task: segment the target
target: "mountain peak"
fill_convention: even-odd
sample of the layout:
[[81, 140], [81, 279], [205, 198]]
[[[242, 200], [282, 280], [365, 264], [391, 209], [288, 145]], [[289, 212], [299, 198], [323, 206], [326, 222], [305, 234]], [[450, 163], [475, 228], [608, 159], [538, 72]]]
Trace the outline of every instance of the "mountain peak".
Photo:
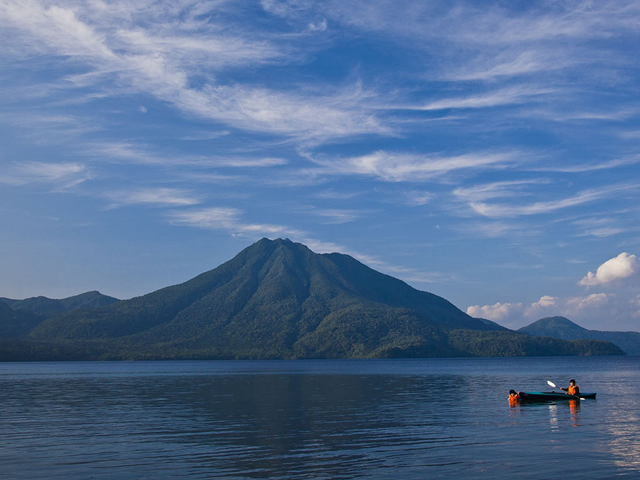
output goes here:
[[400, 280], [376, 271], [347, 255], [337, 253], [316, 254], [303, 244], [280, 238], [273, 240], [263, 238], [243, 250], [231, 260], [182, 284], [168, 287], [141, 297], [116, 303], [90, 312], [83, 310], [61, 314], [40, 325], [32, 334], [38, 338], [54, 336], [59, 339], [84, 338], [125, 337], [133, 335], [150, 339], [166, 338], [203, 345], [214, 345], [219, 348], [244, 345], [250, 338], [256, 344], [264, 343], [277, 356], [307, 356], [320, 355], [319, 350], [338, 348], [328, 344], [318, 347], [318, 331], [338, 331], [355, 328], [350, 322], [360, 325], [359, 330], [374, 329], [377, 341], [390, 342], [407, 334], [392, 334], [400, 327], [415, 332], [405, 337], [415, 343], [420, 336], [440, 327], [490, 330], [489, 326], [470, 317], [443, 298], [433, 294], [417, 290]]
[[[547, 354], [560, 351], [578, 354], [583, 352], [620, 353], [611, 345], [575, 345], [560, 341], [553, 344], [509, 331], [496, 331], [496, 324], [471, 318], [442, 297], [416, 289], [400, 280], [376, 271], [347, 255], [337, 253], [317, 254], [304, 245], [280, 238], [273, 240], [263, 238], [240, 252], [229, 261], [184, 283], [164, 288], [143, 296], [91, 308], [69, 310], [49, 318], [30, 331], [28, 340], [101, 345], [112, 349], [116, 358], [203, 358], [356, 358]], [[74, 298], [84, 304], [100, 294], [88, 293]]]
[[545, 336], [570, 340], [570, 339], [585, 338], [583, 335], [587, 330], [566, 318], [561, 316], [552, 316], [543, 318], [525, 327], [519, 329], [518, 332], [536, 336]]

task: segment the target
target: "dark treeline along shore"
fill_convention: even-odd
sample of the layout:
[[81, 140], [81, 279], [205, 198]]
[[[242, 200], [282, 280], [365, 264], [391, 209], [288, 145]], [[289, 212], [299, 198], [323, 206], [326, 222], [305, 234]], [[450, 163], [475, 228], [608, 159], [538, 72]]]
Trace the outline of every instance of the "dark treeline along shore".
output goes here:
[[61, 300], [40, 297], [23, 300], [0, 298], [0, 361], [62, 360], [229, 359], [372, 358], [580, 355], [620, 355], [626, 353], [606, 338], [554, 338], [550, 335], [538, 336], [538, 332], [514, 332], [488, 320], [472, 318], [441, 297], [415, 289], [402, 281], [376, 271], [345, 254], [316, 254], [302, 244], [283, 239], [262, 239], [244, 250], [231, 260], [186, 282], [128, 300], [120, 300], [92, 292]]

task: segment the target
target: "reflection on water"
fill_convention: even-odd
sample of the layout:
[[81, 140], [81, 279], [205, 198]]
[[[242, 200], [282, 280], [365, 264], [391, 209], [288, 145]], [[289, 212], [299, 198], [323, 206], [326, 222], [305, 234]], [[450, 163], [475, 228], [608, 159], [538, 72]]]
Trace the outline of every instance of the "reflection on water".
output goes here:
[[[521, 474], [529, 478], [553, 478], [570, 458], [583, 478], [609, 478], [616, 474], [640, 473], [636, 395], [627, 395], [626, 416], [613, 415], [611, 404], [616, 399], [599, 380], [598, 369], [610, 379], [621, 364], [636, 372], [637, 361], [627, 358], [620, 362], [567, 359], [433, 360], [366, 362], [187, 362], [72, 364], [4, 364], [0, 366], [0, 478], [168, 478], [180, 475], [195, 478], [415, 478], [490, 478]], [[505, 396], [512, 386], [535, 390], [548, 376], [568, 371], [600, 392], [598, 401], [510, 405]], [[637, 388], [637, 378], [626, 387]]]
[[569, 408], [572, 424], [575, 427], [579, 425], [579, 421], [580, 401], [578, 400], [568, 400]]
[[611, 414], [616, 416], [618, 420], [616, 423], [609, 423], [602, 426], [608, 437], [610, 450], [615, 457], [616, 465], [639, 472], [640, 468], [640, 415], [637, 398], [640, 387], [640, 380], [636, 372], [621, 372], [609, 379], [610, 389], [615, 396], [616, 401], [611, 403]]
[[558, 432], [567, 422], [573, 427], [580, 426], [579, 413], [581, 407], [579, 400], [558, 400], [560, 401], [547, 403], [549, 418], [549, 422], [552, 432]]

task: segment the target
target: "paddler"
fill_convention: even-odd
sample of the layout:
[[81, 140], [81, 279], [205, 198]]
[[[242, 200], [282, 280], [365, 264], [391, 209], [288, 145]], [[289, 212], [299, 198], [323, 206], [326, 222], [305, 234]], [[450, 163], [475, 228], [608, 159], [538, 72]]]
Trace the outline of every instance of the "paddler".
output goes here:
[[564, 388], [560, 387], [561, 390], [566, 391], [567, 391], [567, 394], [575, 396], [578, 396], [580, 393], [579, 388], [576, 384], [576, 383], [575, 379], [570, 379], [570, 384], [568, 388]]
[[512, 390], [509, 391], [509, 402], [511, 406], [514, 406], [519, 400], [519, 396], [516, 392], [516, 391], [512, 389]]

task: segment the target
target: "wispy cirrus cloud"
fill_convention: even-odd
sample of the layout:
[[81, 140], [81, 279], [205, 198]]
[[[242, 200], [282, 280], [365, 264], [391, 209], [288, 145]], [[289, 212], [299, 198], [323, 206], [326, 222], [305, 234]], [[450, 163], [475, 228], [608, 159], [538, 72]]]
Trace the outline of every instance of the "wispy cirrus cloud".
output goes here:
[[43, 184], [54, 191], [60, 191], [68, 189], [93, 178], [93, 174], [89, 170], [84, 164], [72, 162], [51, 163], [43, 162], [26, 162], [18, 163], [16, 162], [9, 165], [0, 175], [0, 182], [9, 185], [18, 186], [30, 184]]
[[169, 220], [172, 224], [206, 229], [221, 230], [227, 231], [234, 235], [267, 236], [301, 236], [305, 234], [300, 230], [282, 225], [262, 223], [254, 223], [243, 220], [244, 211], [236, 208], [214, 207], [209, 207], [196, 210], [182, 210], [169, 212], [167, 216]]
[[322, 218], [322, 223], [334, 225], [349, 223], [361, 218], [364, 214], [364, 212], [353, 209], [321, 208], [317, 208], [303, 208], [302, 210], [310, 215]]
[[[362, 108], [363, 102], [371, 93], [357, 86], [340, 89], [283, 91], [237, 83], [218, 84], [214, 75], [223, 69], [244, 65], [253, 65], [278, 58], [289, 61], [296, 56], [273, 41], [248, 39], [223, 27], [193, 19], [174, 24], [177, 14], [189, 15], [196, 6], [196, 2], [184, 2], [155, 11], [157, 4], [145, 4], [141, 7], [131, 7], [118, 2], [120, 9], [94, 8], [95, 4], [76, 4], [60, 6], [34, 0], [26, 2], [6, 0], [0, 6], [0, 24], [14, 32], [11, 45], [23, 55], [48, 54], [70, 58], [87, 68], [87, 72], [63, 78], [78, 88], [99, 87], [109, 80], [111, 92], [123, 94], [143, 93], [169, 103], [186, 113], [225, 124], [243, 130], [281, 135], [305, 140], [338, 138], [369, 133], [387, 134], [392, 131], [377, 119], [372, 112]], [[158, 20], [146, 26], [138, 20], [151, 14]], [[206, 75], [202, 86], [194, 86], [191, 78]], [[199, 38], [188, 35], [199, 28]], [[207, 4], [208, 8], [215, 11], [215, 4]]]
[[222, 156], [213, 155], [209, 156], [162, 151], [145, 144], [139, 143], [107, 142], [109, 143], [86, 143], [79, 153], [85, 156], [98, 159], [96, 160], [121, 162], [153, 166], [177, 166], [211, 168], [263, 168], [286, 165], [290, 162], [286, 159], [279, 157], [263, 157], [234, 155]]
[[115, 191], [109, 192], [103, 195], [111, 202], [108, 208], [110, 209], [133, 205], [145, 205], [157, 207], [191, 206], [201, 203], [200, 197], [192, 192], [187, 190], [171, 188], [141, 188], [143, 189], [120, 191]]
[[[546, 214], [616, 196], [623, 192], [639, 190], [640, 184], [622, 184], [605, 186], [598, 188], [583, 190], [571, 196], [547, 201], [537, 201], [527, 204], [516, 204], [513, 200], [521, 195], [511, 189], [505, 187], [505, 181], [494, 184], [483, 185], [469, 189], [455, 189], [454, 194], [475, 212], [483, 216], [493, 218], [504, 218], [534, 215]], [[498, 199], [511, 199], [510, 203], [489, 203], [485, 200]], [[513, 185], [522, 185], [519, 181]]]
[[633, 155], [622, 158], [582, 164], [580, 163], [572, 165], [544, 165], [527, 167], [523, 167], [523, 170], [531, 172], [541, 172], [576, 173], [583, 173], [632, 166], [640, 162], [640, 156], [636, 155]]
[[527, 87], [513, 87], [493, 91], [485, 92], [459, 97], [440, 99], [421, 105], [391, 105], [384, 108], [399, 110], [432, 111], [458, 109], [474, 109], [487, 108], [518, 104], [529, 103], [538, 96], [553, 94], [558, 93], [558, 89]]
[[599, 238], [604, 238], [620, 234], [629, 231], [629, 227], [621, 227], [617, 221], [610, 217], [592, 217], [573, 221], [572, 224], [579, 227], [583, 230], [579, 235], [584, 236], [591, 236]]
[[488, 153], [466, 154], [455, 156], [425, 155], [391, 152], [381, 150], [370, 154], [355, 157], [341, 158], [329, 158], [309, 157], [312, 161], [321, 167], [317, 172], [326, 175], [352, 175], [373, 177], [388, 182], [419, 182], [435, 178], [455, 171], [481, 169], [502, 169], [506, 168], [515, 161], [516, 153]]

